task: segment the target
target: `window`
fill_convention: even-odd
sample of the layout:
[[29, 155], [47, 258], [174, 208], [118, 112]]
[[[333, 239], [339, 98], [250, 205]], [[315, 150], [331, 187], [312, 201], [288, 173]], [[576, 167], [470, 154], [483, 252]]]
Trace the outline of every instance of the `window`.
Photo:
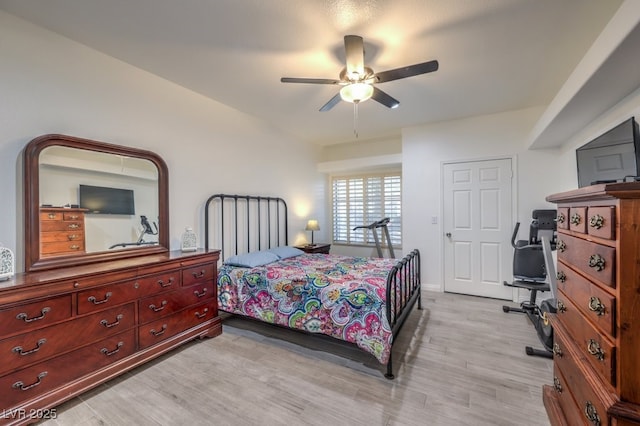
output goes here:
[[[399, 171], [394, 173], [374, 174], [332, 178], [333, 238], [334, 243], [361, 245], [375, 245], [375, 240], [371, 230], [363, 229], [352, 230], [357, 226], [368, 225], [386, 217], [390, 218], [388, 229], [393, 247], [402, 245], [401, 224], [401, 175]], [[386, 239], [382, 235], [382, 229], [377, 229], [378, 235], [382, 243], [387, 244]]]

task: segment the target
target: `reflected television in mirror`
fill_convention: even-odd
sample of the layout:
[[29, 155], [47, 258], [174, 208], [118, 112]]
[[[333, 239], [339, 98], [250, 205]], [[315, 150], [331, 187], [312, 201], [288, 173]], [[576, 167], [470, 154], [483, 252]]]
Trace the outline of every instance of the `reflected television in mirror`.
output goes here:
[[79, 200], [80, 208], [87, 209], [87, 214], [104, 214], [127, 215], [135, 215], [134, 191], [130, 189], [125, 189], [95, 186], [79, 184]]
[[636, 180], [640, 172], [638, 168], [640, 164], [640, 139], [638, 127], [636, 120], [632, 117], [576, 150], [578, 182], [579, 187], [589, 186], [594, 184], [620, 182], [631, 180]]

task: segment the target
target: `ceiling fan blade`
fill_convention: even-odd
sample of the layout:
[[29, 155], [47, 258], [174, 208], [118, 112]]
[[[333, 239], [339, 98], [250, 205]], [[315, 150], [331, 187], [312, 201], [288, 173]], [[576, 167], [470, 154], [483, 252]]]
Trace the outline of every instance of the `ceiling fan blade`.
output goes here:
[[339, 84], [341, 80], [329, 79], [306, 78], [296, 78], [282, 77], [281, 80], [282, 83], [295, 83], [318, 84]]
[[409, 77], [432, 72], [438, 70], [439, 65], [437, 60], [433, 60], [431, 61], [422, 63], [386, 71], [376, 73], [377, 82], [381, 83]]
[[341, 97], [339, 92], [334, 97], [329, 100], [326, 104], [321, 107], [319, 111], [323, 112], [328, 111], [334, 107], [335, 105], [341, 101]]
[[344, 38], [347, 76], [352, 76], [357, 73], [358, 76], [364, 76], [364, 46], [362, 37], [354, 35], [346, 35]]
[[399, 101], [389, 95], [381, 90], [374, 86], [374, 90], [371, 98], [385, 106], [389, 108], [395, 108], [399, 106]]

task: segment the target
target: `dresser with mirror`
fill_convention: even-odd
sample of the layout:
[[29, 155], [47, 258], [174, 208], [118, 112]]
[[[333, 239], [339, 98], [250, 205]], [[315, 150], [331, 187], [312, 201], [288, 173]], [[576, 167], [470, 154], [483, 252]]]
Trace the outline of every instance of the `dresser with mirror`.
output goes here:
[[168, 169], [161, 157], [148, 151], [64, 135], [45, 135], [31, 141], [24, 150], [24, 272], [0, 283], [0, 409], [5, 414], [0, 420], [0, 424], [22, 424], [36, 421], [47, 410], [193, 339], [218, 336], [222, 330], [217, 308], [216, 285], [219, 250], [171, 251], [169, 245]]

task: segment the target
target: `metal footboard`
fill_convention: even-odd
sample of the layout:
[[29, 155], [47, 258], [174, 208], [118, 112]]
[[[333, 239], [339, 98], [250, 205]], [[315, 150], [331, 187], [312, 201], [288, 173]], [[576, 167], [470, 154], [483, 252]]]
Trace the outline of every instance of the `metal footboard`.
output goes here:
[[393, 339], [392, 346], [387, 364], [387, 372], [384, 376], [389, 379], [395, 378], [392, 371], [392, 352], [396, 337], [415, 303], [418, 302], [418, 309], [422, 309], [421, 300], [420, 259], [420, 255], [419, 250], [415, 249], [399, 261], [392, 269], [387, 276], [386, 299], [386, 314], [392, 331]]

